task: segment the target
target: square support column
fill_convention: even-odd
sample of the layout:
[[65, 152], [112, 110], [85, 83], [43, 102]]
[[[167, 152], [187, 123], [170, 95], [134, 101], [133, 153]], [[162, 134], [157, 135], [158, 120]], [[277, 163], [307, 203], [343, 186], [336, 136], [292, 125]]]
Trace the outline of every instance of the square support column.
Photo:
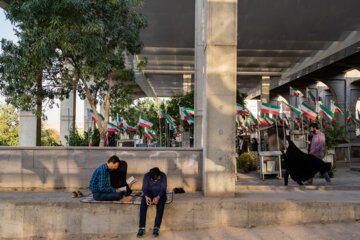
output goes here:
[[37, 117], [31, 112], [26, 111], [22, 111], [20, 112], [19, 123], [19, 147], [35, 147], [36, 145], [37, 125]]
[[203, 149], [203, 192], [205, 196], [212, 197], [231, 197], [235, 195], [236, 166], [235, 151], [235, 125], [236, 103], [236, 90], [237, 38], [237, 0], [207, 0], [205, 24], [206, 27], [205, 74], [203, 89], [204, 98], [203, 131], [204, 146]]
[[72, 127], [73, 115], [73, 103], [74, 99], [73, 95], [73, 91], [71, 91], [68, 99], [64, 99], [60, 104], [60, 144], [67, 146], [65, 136], [69, 136], [69, 131]]
[[203, 90], [204, 84], [204, 77], [205, 45], [204, 31], [205, 32], [204, 26], [205, 0], [196, 0], [195, 3], [195, 63], [194, 86], [194, 105], [195, 113], [194, 120], [195, 118], [194, 127], [194, 147], [199, 148], [203, 147], [203, 104], [204, 95]]

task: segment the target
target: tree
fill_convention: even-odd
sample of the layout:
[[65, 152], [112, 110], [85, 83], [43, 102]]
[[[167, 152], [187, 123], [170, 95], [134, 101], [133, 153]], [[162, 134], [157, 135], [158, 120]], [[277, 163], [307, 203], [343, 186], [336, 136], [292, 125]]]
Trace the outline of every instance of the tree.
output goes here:
[[42, 129], [41, 144], [41, 146], [61, 146], [59, 143], [59, 132], [54, 129]]
[[17, 146], [19, 141], [18, 136], [19, 127], [18, 114], [14, 107], [9, 106], [5, 105], [0, 105], [0, 145], [3, 146]]
[[[147, 23], [145, 18], [139, 11], [143, 0], [85, 0], [81, 1], [73, 0], [54, 1], [50, 0], [13, 0], [7, 8], [8, 18], [17, 23], [17, 27], [31, 39], [33, 46], [48, 46], [43, 49], [46, 57], [51, 56], [51, 64], [45, 66], [48, 71], [55, 65], [59, 71], [55, 76], [61, 76], [62, 83], [66, 83], [63, 89], [77, 89], [82, 97], [88, 99], [94, 113], [97, 127], [100, 133], [100, 146], [104, 146], [110, 107], [112, 97], [125, 96], [131, 91], [126, 87], [129, 81], [134, 81], [134, 71], [125, 67], [125, 56], [139, 54], [143, 46], [139, 37], [140, 30], [144, 28]], [[103, 125], [96, 110], [96, 103], [105, 103], [105, 119]], [[41, 60], [45, 60], [42, 54], [38, 54]]]
[[6, 97], [6, 102], [11, 104], [18, 109], [25, 111], [31, 111], [37, 115], [37, 128], [36, 145], [41, 145], [41, 118], [44, 107], [51, 107], [55, 102], [55, 98], [60, 97], [61, 99], [69, 94], [68, 87], [59, 79], [60, 66], [57, 60], [58, 54], [54, 49], [54, 44], [46, 31], [39, 26], [39, 23], [33, 13], [27, 8], [30, 1], [26, 1], [26, 5], [23, 1], [12, 1], [12, 3], [6, 10], [6, 15], [16, 27], [15, 31], [19, 40], [18, 44], [2, 39], [2, 53], [0, 57], [0, 85], [2, 94]]

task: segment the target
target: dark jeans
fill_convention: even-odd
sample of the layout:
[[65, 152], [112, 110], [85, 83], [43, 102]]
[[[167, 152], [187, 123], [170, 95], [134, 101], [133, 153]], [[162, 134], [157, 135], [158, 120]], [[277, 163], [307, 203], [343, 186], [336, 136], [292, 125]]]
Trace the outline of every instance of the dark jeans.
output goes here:
[[123, 197], [123, 193], [119, 192], [106, 193], [104, 192], [96, 192], [98, 193], [93, 193], [93, 198], [97, 201], [114, 201], [119, 200]]
[[[161, 197], [157, 205], [156, 206], [156, 210], [155, 227], [161, 228], [160, 227], [164, 211], [165, 204], [167, 199], [167, 196], [165, 195]], [[145, 228], [146, 220], [146, 215], [148, 206], [146, 203], [146, 201], [145, 196], [143, 196], [141, 201], [140, 212], [140, 218], [139, 227], [141, 228]]]

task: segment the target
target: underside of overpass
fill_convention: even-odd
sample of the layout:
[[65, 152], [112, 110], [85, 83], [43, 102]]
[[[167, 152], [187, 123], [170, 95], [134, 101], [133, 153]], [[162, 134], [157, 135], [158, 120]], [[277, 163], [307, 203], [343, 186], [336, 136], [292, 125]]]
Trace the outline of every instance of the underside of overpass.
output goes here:
[[[323, 72], [335, 72], [344, 71], [358, 66], [358, 61], [349, 62], [341, 60], [358, 53], [360, 44], [360, 16], [356, 13], [360, 6], [360, 2], [355, 0], [349, 0], [345, 2], [334, 0], [301, 1], [285, 0], [264, 1], [260, 0], [238, 0], [237, 47], [237, 88], [242, 92], [248, 92], [250, 99], [260, 95], [260, 84], [262, 76], [271, 76], [271, 89], [275, 89], [287, 84], [295, 82], [302, 82], [303, 78], [315, 71], [319, 74], [326, 68]], [[148, 62], [147, 69], [143, 71], [145, 82], [152, 91], [153, 96], [163, 97], [183, 93], [183, 75], [191, 74], [193, 84], [194, 78], [195, 0], [162, 0], [150, 1], [146, 0], [142, 12], [148, 17], [149, 25], [147, 29], [143, 31], [141, 36], [145, 46], [144, 50], [138, 58]]]
[[[287, 0], [274, 0], [270, 1], [256, 0], [238, 0], [237, 45], [237, 87], [239, 91], [248, 93], [250, 99], [260, 96], [260, 85], [262, 76], [271, 76], [271, 90], [280, 91], [287, 88], [290, 83], [295, 86], [301, 84], [307, 78], [312, 78], [315, 71], [317, 76], [328, 72], [340, 74], [344, 71], [360, 66], [356, 56], [360, 49], [360, 16], [358, 12], [360, 2], [356, 0], [348, 0], [344, 1], [332, 0], [299, 1]], [[142, 12], [148, 18], [149, 26], [140, 34], [145, 46], [141, 54], [134, 59], [138, 61], [147, 60], [147, 69], [137, 73], [137, 84], [134, 88], [136, 96], [167, 97], [183, 93], [184, 77], [194, 85], [195, 5], [195, 0], [145, 0]], [[0, 0], [0, 6], [4, 7], [12, 0]]]

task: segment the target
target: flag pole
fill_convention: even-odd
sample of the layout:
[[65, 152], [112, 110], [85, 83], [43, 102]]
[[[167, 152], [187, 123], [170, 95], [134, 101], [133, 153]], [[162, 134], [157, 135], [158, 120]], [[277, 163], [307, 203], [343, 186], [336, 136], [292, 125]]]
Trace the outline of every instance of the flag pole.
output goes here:
[[161, 112], [158, 117], [159, 117], [159, 121], [160, 135], [160, 147], [162, 147], [162, 135], [161, 120]]
[[278, 151], [280, 151], [279, 142], [278, 129], [277, 118], [275, 118], [276, 129], [276, 133], [277, 147]]

